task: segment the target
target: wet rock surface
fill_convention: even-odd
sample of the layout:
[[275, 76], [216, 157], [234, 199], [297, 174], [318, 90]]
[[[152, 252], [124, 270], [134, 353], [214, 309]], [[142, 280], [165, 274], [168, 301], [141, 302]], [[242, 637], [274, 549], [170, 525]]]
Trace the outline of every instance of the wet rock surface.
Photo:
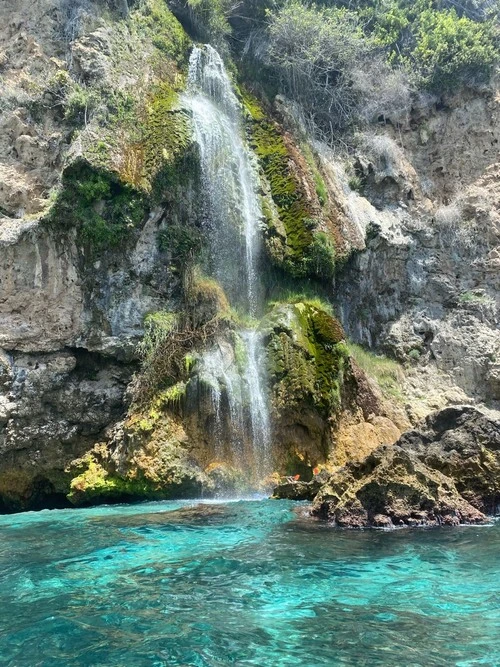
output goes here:
[[[351, 528], [452, 525], [482, 523], [487, 521], [487, 515], [496, 513], [500, 493], [500, 422], [492, 420], [470, 406], [444, 409], [430, 415], [413, 430], [404, 434], [394, 446], [380, 446], [360, 462], [352, 462], [332, 473], [314, 498], [312, 514], [337, 526]], [[275, 497], [288, 498], [304, 497], [303, 485], [286, 483], [275, 490]]]

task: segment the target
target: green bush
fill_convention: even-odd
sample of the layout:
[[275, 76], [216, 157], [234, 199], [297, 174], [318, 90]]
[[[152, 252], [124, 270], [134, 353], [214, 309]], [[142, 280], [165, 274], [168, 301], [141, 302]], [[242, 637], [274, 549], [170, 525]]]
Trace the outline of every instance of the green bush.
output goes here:
[[[321, 138], [331, 141], [353, 126], [360, 126], [382, 117], [398, 123], [405, 117], [411, 107], [410, 92], [416, 87], [438, 92], [454, 89], [462, 85], [475, 85], [485, 82], [500, 59], [499, 32], [496, 15], [500, 3], [483, 0], [349, 0], [319, 0], [311, 4], [303, 0], [286, 0], [263, 3], [268, 5], [267, 19], [257, 18], [258, 27], [253, 29], [247, 39], [248, 26], [240, 27], [241, 17], [234, 24], [245, 38], [247, 59], [254, 61], [249, 69], [265, 88], [272, 82], [276, 88], [300, 104], [306, 120]], [[243, 0], [248, 23], [250, 19], [248, 7], [256, 0]], [[260, 74], [256, 62], [262, 63]]]
[[185, 0], [189, 9], [190, 17], [195, 29], [204, 40], [208, 39], [217, 45], [222, 46], [226, 37], [231, 33], [231, 29], [228, 18], [231, 13], [233, 6], [230, 0]]
[[491, 22], [480, 23], [465, 17], [459, 17], [454, 9], [440, 12], [428, 9], [419, 16], [416, 48], [412, 55], [423, 84], [432, 89], [452, 88], [459, 84], [486, 80], [493, 66], [498, 60], [499, 54], [497, 30]]
[[81, 124], [88, 121], [99, 103], [100, 99], [98, 91], [83, 87], [76, 83], [72, 83], [67, 92], [67, 96], [65, 100], [64, 116], [67, 121], [74, 124]]
[[452, 88], [463, 83], [481, 82], [488, 77], [494, 64], [498, 62], [500, 56], [497, 25], [480, 2], [459, 2], [431, 0], [420, 0], [410, 3], [405, 0], [376, 0], [359, 9], [359, 14], [366, 22], [367, 34], [386, 50], [388, 60], [396, 65], [402, 64], [410, 70], [421, 87], [439, 90]]
[[335, 273], [335, 262], [336, 258], [335, 245], [329, 236], [323, 232], [316, 232], [313, 236], [313, 240], [308, 249], [307, 248], [306, 261], [309, 268], [309, 272], [321, 279], [331, 280]]
[[48, 221], [51, 225], [76, 227], [80, 241], [87, 243], [95, 250], [103, 250], [107, 248], [115, 248], [125, 240], [130, 231], [139, 225], [147, 211], [144, 196], [133, 189], [111, 179], [110, 175], [94, 169], [88, 165], [77, 163], [63, 175], [62, 187], [48, 215]]

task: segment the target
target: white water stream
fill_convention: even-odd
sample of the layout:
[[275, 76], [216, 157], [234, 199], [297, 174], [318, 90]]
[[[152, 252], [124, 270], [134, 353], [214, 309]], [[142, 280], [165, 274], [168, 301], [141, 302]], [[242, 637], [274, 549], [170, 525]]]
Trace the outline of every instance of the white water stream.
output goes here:
[[[239, 305], [251, 318], [256, 316], [261, 299], [258, 269], [261, 240], [259, 225], [262, 214], [258, 190], [258, 178], [252, 162], [252, 157], [245, 143], [241, 108], [220, 55], [213, 47], [207, 45], [202, 48], [194, 47], [190, 60], [187, 93], [184, 97], [184, 102], [191, 112], [196, 142], [199, 146], [204, 199], [204, 220], [210, 248], [209, 270], [223, 287], [232, 305]], [[204, 355], [202, 373], [211, 389], [216, 423], [214, 431], [215, 440], [221, 440], [225, 431], [231, 448], [233, 460], [237, 461], [241, 454], [241, 434], [245, 421], [243, 413], [246, 408], [250, 440], [252, 444], [255, 472], [260, 476], [270, 471], [271, 430], [263, 367], [264, 353], [261, 338], [257, 331], [251, 329], [240, 332], [245, 351], [244, 370], [238, 375], [229, 369], [219, 348]], [[224, 428], [221, 409], [223, 388], [227, 397], [230, 420], [229, 428]], [[216, 442], [216, 455], [223, 455], [223, 443]]]

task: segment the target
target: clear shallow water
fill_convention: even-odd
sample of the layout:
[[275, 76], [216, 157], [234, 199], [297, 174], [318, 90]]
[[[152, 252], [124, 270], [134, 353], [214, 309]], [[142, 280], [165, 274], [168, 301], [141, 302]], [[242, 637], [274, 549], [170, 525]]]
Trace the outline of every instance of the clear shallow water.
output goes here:
[[164, 665], [205, 666], [240, 665], [314, 667], [318, 665], [449, 666], [500, 665], [500, 525], [456, 529], [352, 532], [336, 531], [302, 520], [293, 510], [298, 506], [282, 501], [257, 501], [205, 505], [171, 502], [22, 514], [0, 517], [0, 666], [5, 667], [159, 667]]

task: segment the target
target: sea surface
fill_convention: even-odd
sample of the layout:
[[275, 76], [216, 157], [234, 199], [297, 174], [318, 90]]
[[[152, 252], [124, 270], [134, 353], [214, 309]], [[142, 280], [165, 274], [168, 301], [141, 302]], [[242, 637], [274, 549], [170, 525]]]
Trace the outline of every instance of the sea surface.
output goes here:
[[303, 506], [284, 501], [256, 500], [218, 503], [173, 502], [27, 513], [0, 517], [0, 667], [135, 667], [252, 665], [262, 667], [372, 666], [397, 667], [500, 665], [500, 526], [353, 532], [332, 529], [303, 517]]

